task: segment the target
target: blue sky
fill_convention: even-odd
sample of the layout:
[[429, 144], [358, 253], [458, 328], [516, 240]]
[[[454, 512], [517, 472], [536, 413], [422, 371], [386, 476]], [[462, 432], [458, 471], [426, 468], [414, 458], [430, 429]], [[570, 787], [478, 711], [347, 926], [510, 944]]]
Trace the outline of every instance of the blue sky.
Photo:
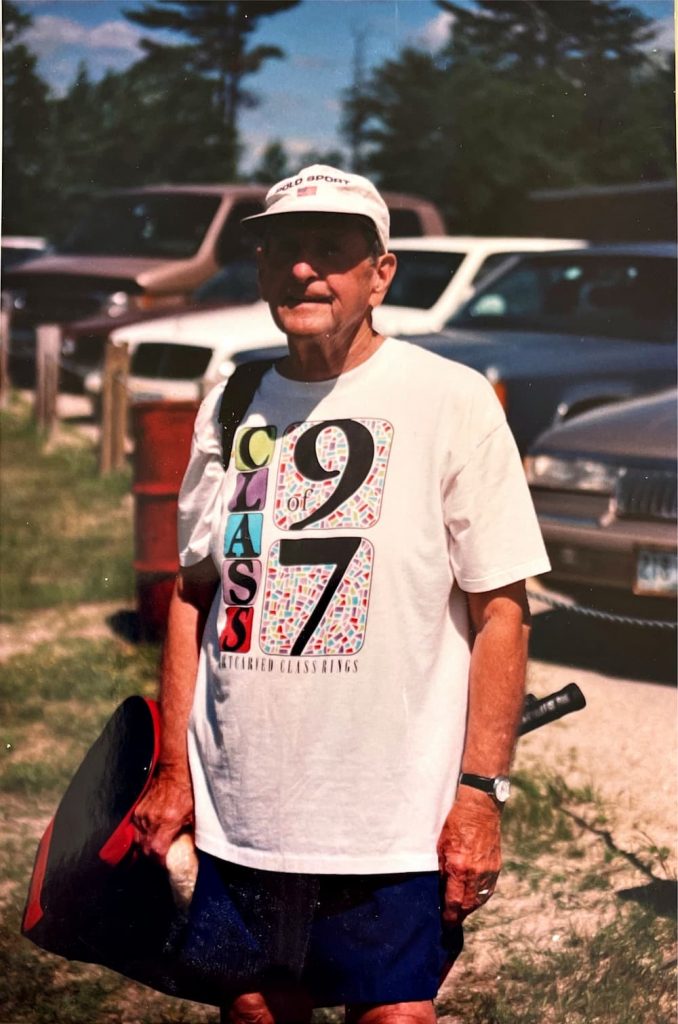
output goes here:
[[[342, 90], [350, 84], [355, 34], [362, 35], [364, 60], [367, 69], [397, 55], [403, 45], [416, 45], [434, 52], [446, 38], [450, 20], [431, 0], [304, 0], [296, 8], [261, 20], [252, 40], [256, 43], [276, 43], [286, 52], [286, 60], [271, 61], [248, 84], [262, 100], [258, 109], [242, 113], [240, 124], [244, 145], [243, 170], [251, 168], [269, 140], [279, 138], [293, 157], [312, 147], [322, 149], [341, 147], [338, 131]], [[138, 41], [143, 31], [123, 17], [122, 10], [141, 6], [140, 0], [19, 0], [19, 5], [35, 19], [25, 40], [39, 59], [39, 72], [57, 94], [62, 92], [72, 83], [79, 61], [85, 60], [91, 76], [96, 79], [108, 68], [121, 71], [140, 56]], [[657, 23], [656, 47], [666, 49], [674, 47], [673, 0], [642, 0], [633, 4]]]

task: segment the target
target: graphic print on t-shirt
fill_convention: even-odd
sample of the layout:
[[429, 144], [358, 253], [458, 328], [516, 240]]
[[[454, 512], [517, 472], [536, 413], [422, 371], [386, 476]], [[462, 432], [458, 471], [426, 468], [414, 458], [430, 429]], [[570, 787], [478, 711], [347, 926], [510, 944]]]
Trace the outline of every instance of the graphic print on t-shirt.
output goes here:
[[282, 530], [351, 528], [364, 530], [374, 525], [379, 514], [392, 435], [392, 425], [380, 420], [353, 420], [346, 419], [296, 424], [288, 428], [283, 435], [274, 509], [274, 523]]
[[374, 546], [360, 535], [338, 536], [331, 531], [351, 529], [361, 531], [371, 528], [379, 519], [393, 429], [388, 422], [376, 419], [339, 419], [291, 424], [283, 433], [273, 504], [273, 523], [279, 530], [292, 532], [292, 537], [275, 540], [269, 547], [265, 573], [261, 574], [262, 510], [265, 504], [276, 432], [274, 428], [242, 428], [235, 437], [235, 463], [238, 473], [226, 524], [222, 578], [227, 617], [220, 639], [222, 652], [247, 652], [251, 649], [253, 606], [261, 596], [263, 600], [259, 645], [264, 654], [296, 657], [302, 655], [353, 655], [362, 648], [367, 622]]
[[354, 655], [362, 646], [366, 627], [373, 556], [373, 547], [366, 539], [358, 537], [310, 537], [276, 542], [271, 547], [267, 568], [265, 598], [260, 635], [260, 645], [264, 653], [274, 655]]

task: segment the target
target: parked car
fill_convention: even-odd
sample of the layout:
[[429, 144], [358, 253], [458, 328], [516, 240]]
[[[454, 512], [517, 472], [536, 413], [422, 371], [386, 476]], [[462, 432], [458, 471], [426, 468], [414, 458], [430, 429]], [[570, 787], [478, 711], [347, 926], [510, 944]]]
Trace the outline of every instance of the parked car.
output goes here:
[[[116, 344], [127, 343], [130, 354], [130, 370], [128, 380], [128, 394], [131, 401], [198, 398], [218, 382], [227, 378], [233, 370], [233, 353], [284, 345], [287, 340], [274, 323], [267, 304], [261, 301], [246, 306], [189, 314], [155, 321], [151, 324], [136, 324], [112, 333], [111, 338]], [[85, 390], [91, 398], [96, 412], [102, 388], [102, 372], [96, 369], [85, 377]]]
[[37, 236], [1, 236], [1, 270], [3, 275], [11, 267], [16, 266], [29, 260], [34, 259], [44, 253], [47, 247], [47, 239]]
[[668, 387], [676, 380], [676, 246], [668, 242], [631, 245], [599, 246], [573, 251], [543, 253], [514, 258], [506, 269], [496, 271], [440, 333], [413, 336], [411, 340], [443, 356], [470, 365], [488, 376], [504, 405], [519, 447], [523, 453], [541, 431], [561, 420], [599, 405]]
[[[398, 256], [399, 267], [385, 303], [375, 311], [375, 326], [384, 333], [395, 334], [405, 325], [422, 330], [431, 325], [441, 325], [463, 296], [473, 291], [474, 283], [491, 269], [511, 256], [515, 251], [554, 248], [557, 240], [537, 239], [491, 239], [442, 237], [395, 238], [390, 246]], [[140, 361], [134, 355], [138, 346], [144, 344], [145, 374], [150, 374], [154, 361], [162, 369], [166, 383], [173, 353], [178, 360], [177, 339], [183, 345], [194, 343], [203, 350], [211, 337], [213, 348], [222, 350], [224, 338], [231, 338], [242, 322], [240, 315], [223, 309], [223, 316], [188, 316], [184, 310], [154, 323], [131, 323], [112, 332], [111, 337], [130, 346], [135, 366]], [[63, 363], [75, 372], [88, 371], [100, 363], [107, 334], [100, 322], [96, 338], [85, 323], [67, 331], [64, 337]], [[257, 311], [253, 323], [262, 326], [261, 346], [270, 345], [278, 336], [271, 336], [271, 322]], [[88, 379], [88, 389], [91, 393], [100, 391], [100, 379], [93, 373]], [[195, 364], [184, 362], [184, 370], [193, 371]], [[248, 345], [255, 343], [254, 335], [247, 331]], [[167, 351], [162, 354], [159, 344], [167, 342]], [[138, 386], [133, 379], [130, 384], [133, 394]], [[146, 345], [153, 345], [153, 359]], [[141, 391], [147, 392], [148, 377]], [[251, 299], [249, 288], [244, 290]], [[174, 372], [181, 372], [178, 364]]]
[[383, 334], [394, 335], [439, 331], [453, 314], [472, 296], [479, 285], [494, 270], [512, 256], [524, 253], [582, 247], [586, 244], [583, 240], [547, 238], [444, 236], [433, 238], [392, 238], [390, 247], [398, 256], [398, 268], [384, 304], [375, 310], [374, 324]]
[[677, 389], [591, 411], [546, 431], [533, 443], [525, 460], [526, 473], [553, 569], [541, 582], [573, 595], [585, 604], [635, 614], [645, 618], [675, 619], [678, 570], [676, 543], [677, 493]]
[[40, 260], [7, 278], [6, 287], [26, 290], [26, 316], [47, 313], [51, 319], [61, 322], [105, 311], [113, 320], [130, 309], [164, 305], [187, 296], [222, 265], [250, 250], [240, 220], [263, 209], [265, 185], [170, 185], [116, 190], [101, 195], [63, 241]]
[[[112, 324], [109, 317], [99, 316], [84, 319], [64, 326], [63, 330], [60, 363], [61, 367], [60, 390], [82, 392], [85, 376], [92, 371], [101, 370], [106, 342], [111, 334]], [[193, 292], [185, 308], [176, 314], [176, 318], [202, 311], [225, 310], [226, 308], [251, 304], [259, 300], [258, 274], [254, 257], [229, 262]], [[152, 338], [158, 337], [151, 321], [167, 320], [167, 313], [154, 310], [129, 312], [115, 321], [117, 331], [134, 324], [142, 324], [148, 327]]]
[[[186, 303], [190, 295], [220, 267], [253, 254], [254, 238], [240, 220], [263, 210], [266, 185], [213, 185], [168, 185], [110, 191], [99, 198], [62, 244], [27, 266], [8, 271], [3, 287], [11, 292], [11, 364], [33, 363], [35, 347], [35, 327], [44, 322], [70, 323], [86, 317], [104, 315], [114, 323], [117, 318], [138, 310], [175, 308]], [[385, 193], [397, 230], [406, 235], [443, 234], [444, 222], [433, 203], [399, 193]]]

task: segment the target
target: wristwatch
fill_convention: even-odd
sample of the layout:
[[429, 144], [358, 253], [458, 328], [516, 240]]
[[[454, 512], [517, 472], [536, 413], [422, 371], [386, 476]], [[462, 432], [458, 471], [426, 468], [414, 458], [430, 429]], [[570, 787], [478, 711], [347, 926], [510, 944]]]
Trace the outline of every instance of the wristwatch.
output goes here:
[[491, 796], [499, 806], [503, 806], [509, 798], [511, 791], [510, 779], [506, 776], [500, 775], [493, 777], [489, 777], [468, 773], [462, 772], [459, 777], [458, 781], [460, 785], [466, 785], [480, 790]]

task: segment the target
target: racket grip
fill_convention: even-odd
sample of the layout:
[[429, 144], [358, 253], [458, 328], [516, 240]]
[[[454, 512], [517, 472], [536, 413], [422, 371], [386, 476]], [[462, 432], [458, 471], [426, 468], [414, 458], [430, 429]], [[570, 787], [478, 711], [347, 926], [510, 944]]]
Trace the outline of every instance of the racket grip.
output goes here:
[[572, 712], [582, 709], [586, 706], [586, 700], [577, 683], [571, 682], [560, 690], [540, 699], [528, 694], [526, 698], [518, 731], [518, 735], [523, 735], [550, 722], [554, 721]]
[[186, 911], [190, 904], [197, 877], [198, 865], [196, 852], [192, 834], [184, 832], [177, 837], [169, 848], [165, 862], [174, 901], [178, 909]]

